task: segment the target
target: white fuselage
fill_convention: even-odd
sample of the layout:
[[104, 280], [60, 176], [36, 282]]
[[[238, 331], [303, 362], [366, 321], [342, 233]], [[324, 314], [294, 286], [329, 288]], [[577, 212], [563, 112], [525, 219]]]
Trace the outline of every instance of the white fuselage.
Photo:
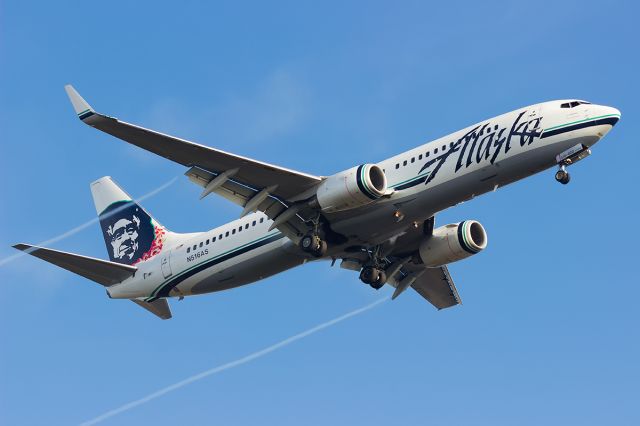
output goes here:
[[[621, 115], [615, 108], [584, 103], [572, 108], [560, 108], [564, 101], [553, 101], [527, 107], [495, 117], [377, 163], [384, 171], [393, 194], [370, 205], [353, 210], [326, 215], [333, 231], [349, 236], [348, 243], [332, 248], [329, 255], [338, 258], [346, 246], [360, 244], [375, 245], [401, 234], [410, 223], [424, 220], [449, 207], [556, 165], [557, 155], [578, 144], [590, 147], [605, 135]], [[308, 258], [296, 245], [277, 230], [268, 231], [271, 222], [263, 213], [256, 213], [203, 233], [184, 235], [175, 234], [170, 241], [172, 248], [149, 261], [140, 263], [135, 276], [108, 289], [110, 297], [123, 298], [144, 297], [150, 300], [160, 297], [193, 295], [222, 290], [253, 282], [304, 263]], [[399, 221], [393, 213], [402, 210], [403, 220]]]

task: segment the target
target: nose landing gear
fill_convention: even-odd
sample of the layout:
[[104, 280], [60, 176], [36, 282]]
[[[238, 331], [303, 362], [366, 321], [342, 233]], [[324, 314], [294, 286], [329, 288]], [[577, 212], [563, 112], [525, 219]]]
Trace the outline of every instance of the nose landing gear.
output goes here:
[[559, 182], [564, 185], [568, 184], [570, 180], [570, 176], [566, 169], [568, 165], [572, 165], [590, 155], [591, 151], [588, 146], [581, 144], [577, 144], [556, 156], [556, 161], [560, 169], [555, 173], [555, 179]]
[[566, 166], [563, 164], [561, 164], [558, 171], [556, 172], [555, 177], [556, 181], [564, 185], [568, 184], [570, 181], [570, 175], [566, 169]]

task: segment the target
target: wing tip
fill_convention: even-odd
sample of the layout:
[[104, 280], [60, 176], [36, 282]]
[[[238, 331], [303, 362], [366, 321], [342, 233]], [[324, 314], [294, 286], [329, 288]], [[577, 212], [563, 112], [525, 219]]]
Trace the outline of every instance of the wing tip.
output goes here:
[[12, 246], [12, 247], [18, 250], [23, 251], [30, 250], [28, 249], [34, 248], [34, 246], [27, 244], [21, 243], [19, 243]]
[[65, 90], [76, 113], [81, 120], [83, 120], [94, 114], [95, 111], [75, 89], [71, 84], [64, 85]]

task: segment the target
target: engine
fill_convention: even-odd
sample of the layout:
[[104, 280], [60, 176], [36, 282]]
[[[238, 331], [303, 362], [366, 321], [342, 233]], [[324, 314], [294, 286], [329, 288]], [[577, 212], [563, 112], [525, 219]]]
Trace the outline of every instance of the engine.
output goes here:
[[321, 183], [316, 193], [317, 201], [322, 211], [328, 213], [352, 209], [369, 204], [383, 196], [387, 191], [387, 182], [385, 174], [378, 165], [364, 164], [328, 177]]
[[426, 239], [420, 244], [419, 251], [420, 260], [428, 267], [436, 267], [464, 259], [485, 249], [487, 245], [487, 235], [483, 226], [478, 222], [474, 220], [468, 220], [455, 224], [450, 224], [434, 229], [432, 236]]

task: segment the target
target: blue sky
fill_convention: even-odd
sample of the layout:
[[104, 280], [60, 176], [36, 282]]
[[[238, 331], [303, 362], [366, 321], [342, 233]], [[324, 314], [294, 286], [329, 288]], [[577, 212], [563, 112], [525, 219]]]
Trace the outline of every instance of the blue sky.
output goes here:
[[[237, 217], [241, 209], [213, 195], [199, 202], [199, 189], [182, 176], [183, 168], [80, 124], [68, 102], [62, 86], [71, 82], [98, 111], [229, 151], [311, 173], [327, 175], [360, 163], [377, 161], [481, 120], [534, 102], [575, 97], [620, 108], [623, 120], [594, 150], [594, 155], [572, 168], [572, 182], [565, 187], [556, 183], [550, 170], [442, 213], [436, 220], [441, 224], [472, 218], [483, 222], [490, 237], [487, 251], [450, 267], [465, 304], [439, 313], [416, 294], [410, 293], [243, 366], [203, 380], [103, 422], [107, 424], [391, 424], [638, 424], [640, 359], [637, 262], [638, 170], [636, 163], [638, 92], [637, 17], [640, 11], [634, 2], [497, 2], [428, 4], [424, 2], [118, 2], [100, 3], [4, 1], [0, 6], [0, 260], [15, 254], [10, 244], [47, 240], [95, 217], [88, 184], [107, 174], [137, 197], [180, 175], [174, 184], [142, 204], [174, 232], [205, 230]], [[172, 302], [173, 320], [163, 322], [129, 302], [108, 300], [100, 286], [26, 255], [0, 266], [0, 424], [77, 424], [191, 375], [238, 358], [390, 294], [390, 288], [376, 292], [359, 282], [356, 274], [318, 262], [236, 290]], [[107, 258], [97, 224], [54, 244], [54, 248]]]

